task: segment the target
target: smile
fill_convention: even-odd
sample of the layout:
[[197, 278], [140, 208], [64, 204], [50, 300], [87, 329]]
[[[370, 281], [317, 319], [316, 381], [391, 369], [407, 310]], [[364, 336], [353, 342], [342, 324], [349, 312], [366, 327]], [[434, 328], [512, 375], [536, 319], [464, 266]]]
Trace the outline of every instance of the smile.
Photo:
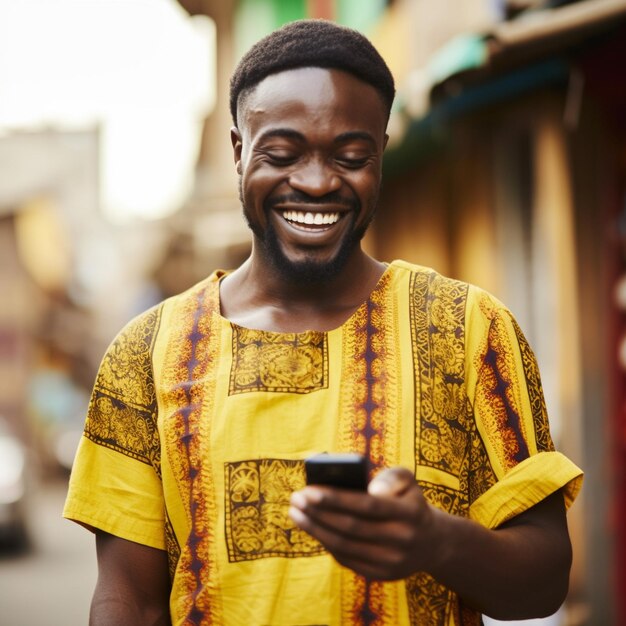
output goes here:
[[331, 213], [295, 211], [295, 210], [282, 211], [282, 216], [286, 221], [299, 224], [312, 225], [332, 225], [339, 221], [340, 217], [340, 213], [336, 212]]

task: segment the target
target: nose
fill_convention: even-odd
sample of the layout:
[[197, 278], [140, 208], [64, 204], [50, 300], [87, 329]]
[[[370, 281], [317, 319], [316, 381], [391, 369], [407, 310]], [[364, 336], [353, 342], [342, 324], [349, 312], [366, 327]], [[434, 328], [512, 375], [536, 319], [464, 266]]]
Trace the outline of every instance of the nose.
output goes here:
[[329, 164], [323, 159], [312, 158], [301, 164], [290, 176], [289, 183], [291, 187], [313, 197], [320, 197], [332, 192], [337, 191], [341, 186], [341, 181], [337, 174]]

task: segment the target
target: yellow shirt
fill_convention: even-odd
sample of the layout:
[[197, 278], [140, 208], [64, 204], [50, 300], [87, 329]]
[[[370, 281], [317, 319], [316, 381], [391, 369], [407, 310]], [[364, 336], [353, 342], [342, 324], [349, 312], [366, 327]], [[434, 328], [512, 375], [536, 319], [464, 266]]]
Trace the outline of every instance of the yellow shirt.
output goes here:
[[296, 527], [287, 515], [290, 494], [304, 485], [303, 458], [319, 452], [361, 452], [368, 456], [374, 472], [398, 464], [412, 469], [427, 498], [434, 506], [493, 528], [563, 487], [568, 507], [580, 489], [581, 471], [553, 448], [535, 358], [511, 314], [497, 300], [478, 288], [443, 277], [429, 269], [396, 261], [389, 266], [367, 301], [340, 327], [329, 332], [281, 333], [244, 329], [220, 316], [219, 271], [187, 292], [170, 299], [133, 320], [113, 342], [102, 362], [72, 475], [64, 515], [83, 524], [168, 552], [173, 583], [170, 604], [173, 624], [213, 624], [259, 626], [374, 624], [381, 626], [479, 624], [480, 616], [463, 606], [456, 595], [422, 572], [396, 583], [369, 582], [335, 562], [314, 539]]

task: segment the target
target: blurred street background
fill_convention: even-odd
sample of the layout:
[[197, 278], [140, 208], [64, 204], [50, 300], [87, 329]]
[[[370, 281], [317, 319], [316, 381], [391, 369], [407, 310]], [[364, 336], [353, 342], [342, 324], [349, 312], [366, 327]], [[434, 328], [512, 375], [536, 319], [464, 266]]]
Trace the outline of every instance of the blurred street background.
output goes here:
[[626, 619], [626, 0], [70, 0], [0, 0], [0, 626], [85, 625], [96, 574], [93, 536], [60, 517], [67, 480], [98, 364], [109, 342], [128, 320], [163, 298], [183, 290], [215, 269], [236, 267], [249, 253], [250, 237], [241, 215], [229, 136], [228, 82], [235, 63], [251, 44], [285, 22], [304, 17], [329, 18], [365, 32], [388, 61], [399, 91], [390, 122], [379, 214], [365, 240], [367, 250], [382, 261], [402, 258], [487, 288], [511, 308], [537, 354], [555, 445], [586, 471], [584, 488], [568, 517], [575, 553], [569, 596], [560, 613], [544, 623], [556, 626], [623, 626]]
[[87, 625], [90, 600], [96, 581], [97, 571], [94, 535], [61, 519], [61, 512], [66, 490], [66, 481], [56, 479], [42, 482], [32, 494], [28, 523], [29, 545], [23, 550], [14, 545], [0, 544], [0, 624], [8, 626], [28, 626], [43, 625], [50, 626]]

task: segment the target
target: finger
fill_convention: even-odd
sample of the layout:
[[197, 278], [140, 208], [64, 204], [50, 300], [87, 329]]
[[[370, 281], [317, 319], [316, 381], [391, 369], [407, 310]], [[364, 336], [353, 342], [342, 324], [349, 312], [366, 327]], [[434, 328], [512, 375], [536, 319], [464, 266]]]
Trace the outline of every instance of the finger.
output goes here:
[[377, 520], [402, 519], [414, 513], [410, 499], [372, 497], [369, 493], [324, 487], [307, 487], [291, 495], [291, 505], [307, 513], [312, 510], [321, 511], [335, 511], [366, 519]]
[[413, 474], [405, 468], [399, 467], [396, 467], [383, 470], [372, 479], [368, 486], [368, 494], [380, 497], [389, 497], [400, 496], [407, 492], [416, 482]]
[[318, 523], [298, 510], [292, 507], [289, 514], [295, 522], [317, 540], [342, 564], [364, 575], [389, 578], [391, 571], [398, 571], [403, 565], [406, 555], [406, 550], [398, 546], [384, 545], [360, 539], [355, 536], [347, 536], [337, 532], [333, 529]]
[[353, 512], [346, 513], [334, 510], [322, 509], [313, 506], [305, 511], [296, 509], [306, 517], [304, 529], [307, 530], [310, 523], [323, 527], [338, 535], [359, 541], [378, 544], [404, 547], [410, 544], [414, 537], [411, 526], [406, 522], [393, 519], [383, 521], [354, 516]]

